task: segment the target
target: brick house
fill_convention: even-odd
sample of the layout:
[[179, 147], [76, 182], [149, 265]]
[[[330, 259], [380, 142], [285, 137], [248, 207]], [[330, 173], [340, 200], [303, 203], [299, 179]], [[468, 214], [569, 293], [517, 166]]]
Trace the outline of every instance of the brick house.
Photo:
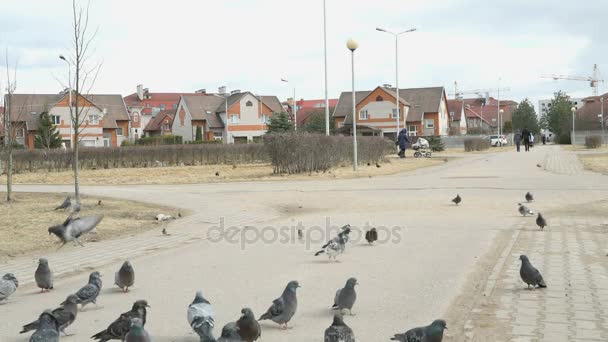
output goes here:
[[245, 143], [259, 140], [267, 129], [266, 124], [272, 114], [283, 111], [283, 107], [276, 96], [257, 96], [249, 92], [243, 92], [236, 90], [228, 94], [208, 94], [186, 95], [182, 96], [178, 104], [172, 127], [173, 134], [182, 136], [183, 141], [187, 142], [195, 140], [197, 126], [201, 127], [203, 134], [203, 139], [207, 141], [214, 140], [221, 140], [227, 143]]
[[603, 114], [605, 128], [608, 124], [608, 93], [598, 96], [592, 96], [582, 99], [583, 106], [578, 109], [575, 114], [577, 120], [576, 125], [577, 130], [600, 130], [602, 127], [602, 112]]
[[[465, 115], [467, 122], [468, 131], [472, 131], [478, 133], [491, 133], [498, 132], [498, 127], [501, 122], [503, 124], [512, 120], [512, 116], [517, 107], [518, 103], [510, 100], [504, 100], [499, 103], [497, 99], [491, 97], [487, 99], [481, 98], [463, 99]], [[499, 116], [499, 110], [504, 110], [500, 118]]]
[[172, 131], [171, 130], [176, 111], [175, 109], [170, 109], [161, 111], [154, 116], [148, 123], [143, 130], [143, 134], [147, 137], [154, 136], [158, 136], [171, 135]]
[[[58, 94], [13, 94], [9, 102], [9, 97], [5, 95], [5, 103], [10, 111], [11, 125], [18, 143], [30, 149], [34, 149], [34, 139], [37, 134], [40, 114], [44, 112], [48, 112], [63, 141], [67, 147], [73, 146], [74, 133], [70, 123], [69, 92], [65, 91]], [[81, 146], [90, 147], [99, 147], [120, 146], [123, 140], [129, 139], [130, 125], [129, 116], [125, 104], [121, 95], [84, 95], [77, 96], [73, 92], [72, 96], [74, 105], [78, 100], [79, 112], [82, 107], [83, 122], [80, 127], [81, 132], [79, 137]]]

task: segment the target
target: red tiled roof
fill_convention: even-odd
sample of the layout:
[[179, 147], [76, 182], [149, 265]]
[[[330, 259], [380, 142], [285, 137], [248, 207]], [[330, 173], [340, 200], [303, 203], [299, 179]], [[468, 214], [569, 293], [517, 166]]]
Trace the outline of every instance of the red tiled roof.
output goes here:
[[[314, 109], [325, 108], [325, 99], [306, 100], [302, 99], [301, 100], [297, 100], [296, 103], [299, 109]], [[338, 99], [329, 99], [329, 107], [333, 109], [336, 105], [338, 101]]]
[[601, 99], [604, 98], [604, 118], [606, 119], [608, 116], [608, 93], [598, 96], [593, 96], [583, 99], [584, 104], [581, 108], [576, 111], [576, 115], [578, 119], [589, 120], [587, 121], [596, 122], [599, 126], [602, 120], [597, 116], [602, 113], [602, 108]]
[[453, 121], [460, 121], [462, 112], [463, 111], [464, 101], [460, 100], [447, 100], [448, 113], [454, 113], [454, 115], [452, 118]]
[[139, 100], [137, 93], [130, 94], [124, 98], [125, 103], [127, 107], [144, 107], [144, 109], [140, 112], [144, 115], [151, 115], [153, 107], [159, 108], [162, 105], [164, 105], [166, 109], [173, 109], [173, 105], [177, 106], [182, 95], [207, 95], [200, 93], [152, 93], [148, 92], [144, 94], [151, 96], [151, 99], [147, 99]]
[[144, 129], [144, 131], [160, 131], [165, 120], [168, 119], [171, 125], [172, 123], [176, 112], [175, 108], [170, 110], [164, 110], [157, 113], [155, 117], [151, 120], [148, 123]]
[[[498, 127], [498, 105], [480, 106], [465, 106], [465, 114], [467, 118], [483, 118], [483, 121], [490, 125], [492, 127]], [[516, 108], [511, 105], [503, 105], [501, 104], [500, 108], [504, 111], [502, 115], [502, 122], [511, 121], [513, 109]]]

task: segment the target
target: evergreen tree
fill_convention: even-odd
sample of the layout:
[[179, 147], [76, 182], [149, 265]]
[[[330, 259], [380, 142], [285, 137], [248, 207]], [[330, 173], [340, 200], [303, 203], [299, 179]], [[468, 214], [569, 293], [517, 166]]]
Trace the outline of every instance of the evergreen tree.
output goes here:
[[518, 105], [517, 109], [513, 112], [511, 126], [512, 124], [512, 128], [522, 130], [526, 128], [532, 133], [539, 133], [539, 127], [538, 118], [536, 114], [533, 106], [529, 100], [525, 99]]
[[[310, 133], [319, 133], [324, 134], [326, 133], [325, 118], [325, 111], [324, 109], [316, 111], [310, 115], [308, 122], [302, 127], [302, 131], [303, 130]], [[330, 117], [330, 132], [333, 132], [334, 127], [333, 126], [333, 122]]]
[[40, 114], [39, 121], [38, 133], [35, 137], [35, 147], [41, 149], [50, 149], [59, 148], [62, 142], [58, 130], [53, 126], [53, 122], [50, 115], [45, 111]]
[[563, 92], [560, 91], [555, 94], [555, 97], [552, 101], [551, 109], [547, 112], [546, 119], [547, 125], [550, 131], [551, 131], [556, 135], [558, 143], [569, 143], [571, 134], [572, 124], [572, 111], [571, 113], [572, 104], [568, 96]]
[[198, 141], [203, 141], [202, 131], [202, 127], [200, 126], [196, 126], [195, 140]]
[[290, 115], [286, 112], [282, 112], [278, 113], [274, 113], [267, 124], [268, 129], [266, 134], [274, 133], [287, 132], [294, 131], [294, 126], [290, 118]]

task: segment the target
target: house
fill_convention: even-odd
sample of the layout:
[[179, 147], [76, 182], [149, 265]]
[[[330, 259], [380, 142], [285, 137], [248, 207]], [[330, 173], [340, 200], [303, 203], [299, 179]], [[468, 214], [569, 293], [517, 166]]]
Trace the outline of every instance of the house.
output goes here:
[[129, 95], [124, 98], [131, 120], [131, 134], [133, 141], [145, 135], [144, 130], [152, 119], [161, 111], [166, 110], [176, 109], [182, 95], [193, 95], [206, 93], [204, 89], [191, 93], [151, 93], [148, 88], [144, 88], [142, 84], [138, 85], [135, 93]]
[[[296, 101], [297, 109], [297, 121], [294, 117], [293, 104], [294, 103], [293, 98], [288, 98], [286, 102], [282, 102], [284, 110], [290, 114], [291, 120], [295, 123], [298, 128], [306, 125], [314, 115], [325, 115], [325, 107], [326, 103], [325, 99], [321, 99], [307, 100], [301, 99]], [[335, 107], [339, 99], [328, 99], [330, 112], [331, 113]]]
[[[406, 127], [410, 136], [423, 135], [448, 135], [448, 129], [447, 98], [443, 87], [433, 87], [431, 88], [412, 88], [399, 90], [400, 123], [399, 128]], [[397, 127], [397, 110], [395, 106], [397, 96], [395, 88], [380, 86], [371, 91], [355, 91], [355, 99], [357, 116], [357, 129], [363, 135], [377, 135], [395, 139]], [[349, 131], [352, 126], [352, 92], [342, 92], [332, 116], [338, 129], [343, 127], [342, 131]], [[425, 127], [423, 132], [422, 124], [424, 121]]]
[[172, 133], [171, 129], [175, 115], [176, 111], [175, 109], [170, 109], [166, 110], [163, 110], [156, 114], [143, 130], [144, 136], [148, 137], [153, 136], [158, 136], [171, 135]]
[[464, 101], [457, 99], [454, 100], [447, 100], [447, 104], [449, 116], [450, 126], [450, 135], [467, 135], [467, 123], [465, 111]]
[[[469, 133], [489, 133], [498, 132], [498, 127], [500, 123], [504, 126], [504, 123], [512, 121], [513, 112], [517, 109], [517, 102], [509, 100], [503, 100], [499, 101], [491, 97], [487, 99], [480, 98], [463, 99], [465, 110], [465, 114], [467, 121], [467, 129]], [[499, 118], [499, 110], [503, 111]]]
[[603, 114], [605, 128], [608, 123], [608, 93], [598, 96], [592, 96], [582, 99], [583, 104], [575, 113], [577, 120], [576, 126], [578, 130], [600, 130], [602, 127], [602, 112]]
[[[34, 148], [34, 138], [37, 134], [40, 113], [48, 112], [63, 141], [67, 147], [73, 146], [74, 138], [74, 132], [71, 124], [69, 102], [69, 91], [64, 91], [58, 94], [14, 94], [9, 98], [7, 94], [4, 101], [8, 109], [12, 127], [14, 130], [17, 143], [21, 144], [30, 149]], [[72, 92], [73, 104], [77, 103], [82, 110], [82, 122], [80, 126], [79, 142], [81, 146], [92, 147], [99, 147], [120, 146], [123, 140], [129, 139], [130, 125], [129, 117], [122, 95], [105, 95], [99, 94], [78, 96]]]
[[210, 94], [184, 95], [180, 99], [172, 126], [172, 134], [182, 136], [182, 141], [187, 142], [195, 140], [197, 126], [201, 127], [203, 135], [203, 140], [221, 140], [227, 143], [245, 143], [253, 141], [258, 141], [267, 130], [266, 124], [272, 114], [283, 111], [283, 107], [276, 96], [257, 96], [249, 92], [233, 91], [229, 94], [222, 93], [222, 88], [218, 94]]

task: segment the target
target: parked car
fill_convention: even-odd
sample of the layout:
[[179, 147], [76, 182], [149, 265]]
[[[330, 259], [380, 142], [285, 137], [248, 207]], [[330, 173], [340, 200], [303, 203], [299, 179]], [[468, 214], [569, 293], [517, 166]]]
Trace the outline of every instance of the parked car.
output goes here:
[[506, 145], [509, 143], [504, 135], [492, 135], [488, 137], [490, 140], [491, 146], [495, 146], [496, 147]]

